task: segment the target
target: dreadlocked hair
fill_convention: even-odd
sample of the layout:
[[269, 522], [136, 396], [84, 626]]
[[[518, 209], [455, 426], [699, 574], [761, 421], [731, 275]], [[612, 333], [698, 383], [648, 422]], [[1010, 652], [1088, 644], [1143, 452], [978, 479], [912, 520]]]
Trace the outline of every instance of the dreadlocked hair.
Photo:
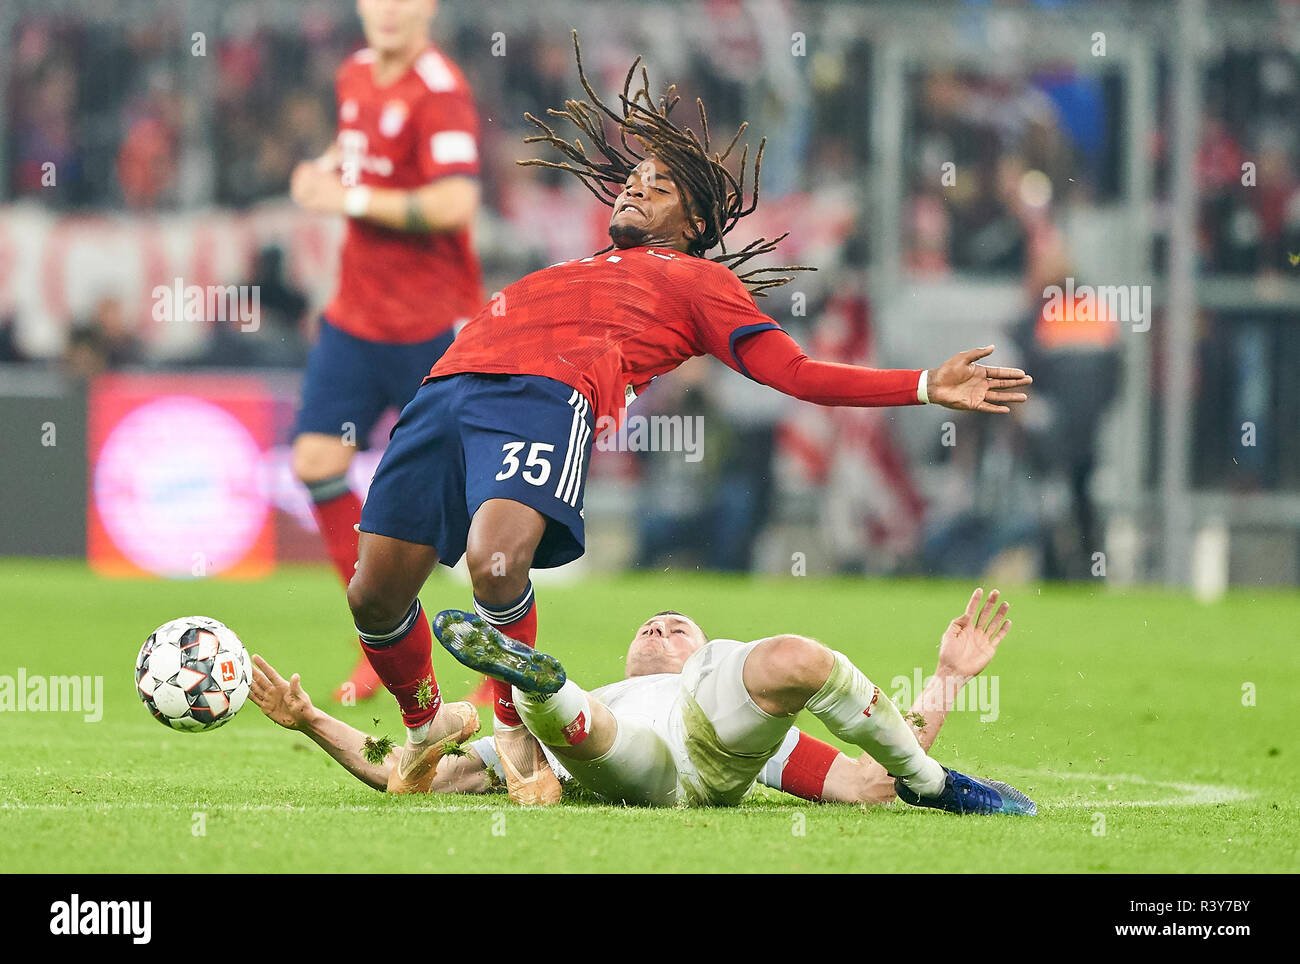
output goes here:
[[[713, 152], [704, 103], [697, 98], [700, 134], [672, 122], [669, 115], [680, 99], [672, 85], [656, 100], [651, 94], [647, 71], [639, 55], [628, 70], [620, 97], [622, 112], [613, 110], [597, 96], [585, 73], [576, 29], [572, 34], [579, 79], [589, 100], [566, 100], [564, 110], [548, 109], [548, 116], [566, 118], [586, 137], [595, 150], [589, 155], [580, 136], [566, 142], [548, 123], [526, 112], [524, 117], [543, 132], [525, 137], [525, 143], [548, 143], [568, 159], [560, 162], [534, 158], [516, 162], [521, 165], [551, 168], [574, 174], [600, 202], [612, 207], [630, 173], [649, 156], [665, 163], [681, 189], [688, 216], [704, 224], [688, 244], [687, 254], [700, 257], [716, 246], [722, 251], [710, 259], [735, 271], [753, 258], [773, 252], [788, 232], [770, 240], [760, 237], [736, 251], [727, 252], [725, 238], [738, 222], [756, 209], [759, 198], [759, 181], [765, 138], [761, 140], [754, 158], [750, 201], [744, 201], [749, 152], [747, 143], [741, 147], [738, 178], [725, 165], [749, 123], [742, 123], [723, 152]], [[754, 296], [764, 296], [767, 290], [794, 280], [787, 272], [817, 270], [809, 265], [755, 268], [737, 275]], [[604, 131], [607, 117], [617, 125], [617, 142], [611, 142]], [[639, 89], [631, 89], [639, 67], [641, 82]], [[597, 254], [614, 249], [612, 244]]]

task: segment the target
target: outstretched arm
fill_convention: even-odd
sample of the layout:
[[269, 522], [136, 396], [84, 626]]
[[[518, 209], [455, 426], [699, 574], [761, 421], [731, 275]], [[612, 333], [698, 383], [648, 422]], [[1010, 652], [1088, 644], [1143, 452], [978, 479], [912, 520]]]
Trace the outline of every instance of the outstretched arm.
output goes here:
[[[378, 765], [367, 759], [363, 750], [367, 735], [315, 707], [296, 673], [287, 681], [261, 655], [252, 656], [254, 667], [250, 696], [268, 718], [282, 727], [304, 733], [349, 772], [372, 788], [382, 791], [386, 790], [389, 771], [395, 763], [398, 752], [394, 747]], [[445, 758], [440, 763], [430, 791], [438, 793], [453, 792], [474, 793], [487, 791], [490, 784], [483, 761], [470, 747], [465, 756]]]
[[983, 366], [975, 363], [993, 352], [993, 345], [960, 353], [937, 368], [926, 370], [875, 369], [810, 359], [786, 332], [772, 327], [742, 337], [733, 351], [743, 373], [790, 396], [823, 405], [864, 407], [901, 406], [932, 402], [952, 409], [986, 412], [1009, 412], [1007, 405], [1026, 401], [1026, 394], [1015, 390], [1033, 382], [1021, 369]]
[[287, 681], [260, 655], [254, 654], [252, 658], [254, 665], [250, 696], [268, 718], [282, 727], [304, 733], [353, 775], [372, 788], [382, 790], [386, 789], [388, 772], [397, 758], [397, 749], [392, 749], [381, 764], [372, 763], [364, 757], [363, 750], [366, 734], [332, 717], [312, 704], [309, 696], [302, 687], [299, 674], [295, 673]]

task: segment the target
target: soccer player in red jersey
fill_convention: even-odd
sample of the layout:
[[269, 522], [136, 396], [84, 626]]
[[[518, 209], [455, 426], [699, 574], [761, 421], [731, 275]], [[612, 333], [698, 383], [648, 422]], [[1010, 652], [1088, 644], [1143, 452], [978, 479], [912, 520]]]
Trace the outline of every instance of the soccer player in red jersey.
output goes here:
[[[655, 103], [645, 86], [630, 97], [631, 71], [618, 113], [601, 104], [579, 68], [590, 102], [569, 101], [565, 113], [598, 155], [561, 140], [546, 124], [535, 138], [557, 147], [570, 161], [553, 165], [573, 172], [612, 208], [609, 250], [537, 271], [508, 286], [473, 318], [404, 410], [372, 483], [361, 517], [360, 562], [347, 594], [366, 654], [400, 706], [409, 733], [388, 789], [411, 793], [437, 765], [448, 739], [463, 739], [478, 727], [469, 704], [441, 704], [431, 663], [431, 628], [416, 595], [435, 565], [467, 558], [477, 615], [511, 638], [536, 646], [537, 618], [529, 570], [565, 564], [583, 553], [582, 503], [593, 432], [617, 422], [626, 406], [654, 379], [692, 356], [711, 354], [744, 376], [817, 404], [861, 406], [935, 404], [966, 411], [1007, 412], [1031, 380], [1022, 370], [978, 365], [993, 346], [963, 352], [933, 370], [876, 370], [810, 360], [776, 322], [758, 310], [752, 293], [791, 280], [758, 270], [738, 276], [731, 270], [776, 245], [761, 239], [736, 252], [704, 257], [758, 200], [744, 200], [745, 157], [739, 181], [723, 164], [731, 150], [711, 154], [702, 106], [703, 139], [669, 121], [673, 93]], [[499, 683], [494, 737], [512, 799], [524, 804], [557, 802], [560, 786], [512, 705], [509, 684]], [[619, 124], [620, 138], [612, 144], [602, 131], [602, 115]], [[526, 664], [492, 673], [506, 679], [529, 672]], [[761, 146], [753, 168], [757, 185]]]
[[[337, 292], [327, 308], [306, 370], [292, 456], [293, 471], [309, 490], [318, 527], [345, 586], [355, 570], [361, 504], [345, 478], [353, 457], [386, 407], [401, 409], [453, 339], [453, 326], [473, 316], [482, 302], [480, 270], [468, 233], [478, 206], [478, 122], [470, 91], [459, 69], [432, 45], [429, 37], [437, 0], [357, 0], [368, 47], [351, 56], [337, 72], [338, 132], [335, 144], [319, 159], [299, 164], [292, 175], [291, 197], [305, 209], [348, 217]], [[380, 683], [363, 654], [350, 680], [335, 695], [368, 697]]]

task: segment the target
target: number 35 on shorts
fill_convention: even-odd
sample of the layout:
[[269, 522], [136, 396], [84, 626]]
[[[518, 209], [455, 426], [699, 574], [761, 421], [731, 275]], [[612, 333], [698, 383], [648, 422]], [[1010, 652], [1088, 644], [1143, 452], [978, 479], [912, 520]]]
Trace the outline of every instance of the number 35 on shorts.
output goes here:
[[532, 486], [541, 487], [550, 484], [554, 486], [554, 497], [570, 507], [577, 508], [586, 466], [586, 445], [590, 437], [590, 432], [583, 423], [575, 429], [567, 451], [561, 456], [555, 444], [541, 442], [511, 441], [502, 445], [502, 466], [495, 476], [496, 481], [503, 482], [517, 476]]
[[[511, 441], [502, 445], [503, 457], [503, 467], [495, 476], [496, 481], [504, 481], [519, 473], [524, 480], [531, 484], [539, 487], [545, 485], [552, 473], [551, 461], [544, 456], [554, 452], [556, 446], [550, 443]], [[526, 457], [521, 466], [520, 455], [526, 447], [528, 449]]]

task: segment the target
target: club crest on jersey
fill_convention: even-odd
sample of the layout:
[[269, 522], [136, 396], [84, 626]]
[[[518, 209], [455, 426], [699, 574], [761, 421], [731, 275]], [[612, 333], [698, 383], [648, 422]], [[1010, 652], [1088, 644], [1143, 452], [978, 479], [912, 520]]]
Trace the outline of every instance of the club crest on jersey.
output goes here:
[[355, 122], [359, 114], [359, 107], [356, 100], [350, 98], [345, 100], [340, 104], [339, 113], [339, 117], [342, 122], [347, 123]]
[[383, 177], [392, 176], [394, 166], [392, 160], [386, 156], [369, 154], [369, 140], [365, 132], [353, 129], [339, 130], [337, 141], [342, 158], [341, 163], [343, 169], [374, 174]]
[[385, 104], [381, 113], [378, 126], [381, 134], [387, 138], [393, 138], [400, 132], [407, 119], [409, 111], [406, 104], [399, 100], [393, 100]]
[[863, 713], [864, 716], [871, 717], [872, 708], [878, 701], [882, 691], [877, 687], [873, 687], [873, 694], [871, 699]]
[[569, 745], [577, 745], [587, 738], [588, 734], [585, 717], [585, 713], [579, 712], [578, 716], [570, 723], [562, 728], [563, 735], [566, 741]]

